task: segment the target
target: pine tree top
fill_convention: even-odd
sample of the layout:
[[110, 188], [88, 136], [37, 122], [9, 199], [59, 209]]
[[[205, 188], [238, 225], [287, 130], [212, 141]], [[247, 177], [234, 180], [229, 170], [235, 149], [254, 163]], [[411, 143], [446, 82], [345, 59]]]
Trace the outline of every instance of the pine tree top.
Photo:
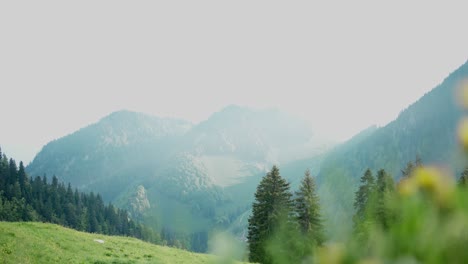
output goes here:
[[360, 178], [361, 183], [368, 183], [373, 184], [375, 181], [375, 179], [373, 175], [371, 170], [369, 169], [367, 169], [364, 174], [361, 178], [361, 180]]

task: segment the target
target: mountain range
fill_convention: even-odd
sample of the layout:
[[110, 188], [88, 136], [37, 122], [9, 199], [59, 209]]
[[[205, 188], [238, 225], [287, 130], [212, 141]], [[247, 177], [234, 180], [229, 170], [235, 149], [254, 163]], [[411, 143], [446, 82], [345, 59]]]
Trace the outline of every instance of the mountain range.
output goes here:
[[329, 142], [323, 142], [306, 123], [299, 119], [277, 110], [257, 110], [236, 106], [229, 106], [199, 124], [194, 124], [181, 120], [161, 118], [128, 111], [115, 112], [97, 122], [74, 133], [48, 143], [27, 168], [30, 175], [55, 175], [61, 180], [69, 182], [83, 190], [99, 192], [105, 200], [130, 210], [134, 216], [157, 228], [169, 228], [178, 232], [208, 232], [214, 228], [227, 228], [241, 236], [244, 231], [255, 189], [262, 176], [275, 164], [279, 164], [282, 173], [295, 187], [306, 169], [310, 168], [317, 179], [321, 199], [327, 209], [324, 214], [332, 229], [328, 233], [339, 234], [349, 231], [354, 193], [359, 178], [367, 168], [374, 170], [384, 168], [398, 180], [401, 169], [418, 155], [425, 164], [443, 164], [458, 173], [465, 165], [465, 159], [458, 145], [456, 134], [458, 122], [465, 112], [456, 105], [457, 88], [462, 80], [468, 79], [468, 61], [449, 76], [438, 86], [400, 113], [397, 119], [383, 127], [370, 127], [350, 140], [335, 146]]
[[64, 182], [68, 182], [82, 190], [100, 193], [104, 199], [130, 211], [134, 217], [140, 218], [148, 224], [156, 228], [169, 228], [175, 232], [207, 232], [214, 226], [225, 228], [242, 213], [247, 212], [253, 193], [249, 194], [245, 202], [238, 201], [237, 187], [247, 183], [255, 188], [255, 181], [269, 170], [273, 164], [285, 164], [308, 157], [314, 157], [326, 151], [331, 145], [315, 138], [312, 130], [306, 122], [275, 109], [257, 110], [231, 105], [214, 114], [206, 120], [196, 125], [180, 120], [156, 117], [129, 111], [119, 111], [106, 116], [96, 123], [47, 144], [27, 167], [29, 175], [55, 175]]
[[[351, 224], [343, 225], [343, 219], [349, 219], [353, 212], [354, 194], [360, 178], [368, 168], [375, 172], [379, 169], [384, 169], [398, 181], [403, 176], [401, 172], [408, 162], [415, 161], [418, 157], [426, 165], [440, 166], [459, 174], [468, 163], [458, 141], [457, 134], [458, 125], [465, 112], [457, 103], [461, 85], [464, 80], [468, 79], [468, 61], [446, 78], [440, 84], [407, 108], [400, 112], [399, 117], [382, 128], [371, 127], [348, 141], [336, 147], [327, 154], [327, 158], [323, 161], [318, 178], [322, 200], [326, 203], [326, 214], [337, 230], [332, 232], [340, 233], [349, 231]], [[376, 109], [369, 109], [369, 111], [376, 111]], [[355, 188], [348, 188], [353, 185]]]

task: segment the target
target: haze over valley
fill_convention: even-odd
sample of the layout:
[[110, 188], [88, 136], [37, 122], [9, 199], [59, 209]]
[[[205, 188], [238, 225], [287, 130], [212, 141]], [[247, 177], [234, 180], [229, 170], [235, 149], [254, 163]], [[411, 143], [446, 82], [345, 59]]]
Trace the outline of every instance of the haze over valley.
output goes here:
[[[333, 184], [330, 188], [335, 189], [344, 180], [343, 189], [347, 184], [356, 185], [355, 180], [367, 167], [388, 169], [395, 177], [399, 177], [401, 167], [418, 155], [428, 163], [441, 162], [451, 162], [455, 169], [460, 169], [461, 164], [457, 164], [457, 144], [454, 136], [461, 113], [454, 99], [458, 82], [467, 74], [466, 63], [439, 86], [401, 113], [398, 119], [383, 127], [371, 127], [346, 143], [336, 145], [316, 137], [307, 122], [278, 110], [260, 110], [232, 105], [225, 108], [198, 124], [176, 119], [164, 118], [128, 111], [117, 111], [103, 118], [96, 123], [47, 144], [26, 169], [30, 175], [56, 175], [61, 181], [68, 182], [82, 190], [100, 193], [105, 200], [127, 209], [134, 214], [154, 220], [153, 228], [167, 226], [189, 232], [208, 232], [212, 226], [218, 224], [223, 228], [235, 228], [240, 236], [245, 232], [245, 216], [242, 223], [242, 216], [247, 213], [258, 181], [275, 164], [285, 169], [284, 175], [294, 184], [298, 183], [303, 171], [309, 167], [321, 182]], [[327, 201], [332, 203], [335, 193], [324, 184], [322, 191], [331, 197]], [[348, 203], [333, 202], [333, 206], [347, 206], [348, 211], [352, 206]], [[431, 124], [447, 123], [439, 129], [432, 129]], [[405, 151], [395, 152], [390, 150], [401, 148], [405, 141]]]
[[79, 3], [0, 3], [0, 107], [3, 111], [0, 140], [0, 258], [8, 263], [238, 263], [465, 263], [468, 257], [462, 250], [468, 240], [468, 48], [465, 5], [441, 3], [372, 3], [365, 1], [333, 3], [201, 3], [136, 3], [83, 1]]

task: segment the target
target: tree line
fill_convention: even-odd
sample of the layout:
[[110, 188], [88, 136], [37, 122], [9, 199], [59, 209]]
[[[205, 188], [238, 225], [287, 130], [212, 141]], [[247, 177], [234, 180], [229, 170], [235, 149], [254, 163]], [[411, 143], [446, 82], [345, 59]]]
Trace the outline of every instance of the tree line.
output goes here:
[[135, 237], [153, 243], [160, 243], [160, 238], [159, 234], [130, 218], [127, 211], [115, 207], [111, 204], [104, 204], [102, 197], [98, 194], [90, 193], [84, 193], [72, 188], [70, 184], [66, 185], [58, 181], [57, 177], [53, 176], [50, 183], [46, 176], [32, 178], [26, 174], [24, 165], [21, 161], [18, 166], [15, 160], [7, 157], [0, 149], [0, 221], [38, 221], [54, 223], [80, 231], [110, 235], [119, 235]]
[[[375, 173], [368, 169], [364, 172], [354, 198], [353, 232], [348, 240], [341, 242], [341, 246], [332, 247], [333, 242], [326, 240], [323, 219], [320, 212], [320, 203], [314, 180], [307, 170], [298, 191], [293, 194], [288, 183], [280, 174], [276, 165], [263, 177], [257, 188], [248, 227], [248, 247], [249, 261], [263, 264], [276, 263], [326, 263], [331, 260], [323, 256], [335, 258], [338, 254], [341, 260], [333, 263], [358, 263], [362, 260], [377, 257], [396, 260], [402, 254], [414, 255], [415, 259], [437, 263], [443, 262], [452, 263], [468, 259], [468, 255], [459, 253], [466, 244], [468, 237], [463, 232], [467, 232], [468, 206], [464, 201], [468, 201], [468, 168], [463, 171], [457, 182], [458, 187], [451, 185], [451, 178], [436, 168], [424, 167], [420, 158], [416, 157], [415, 161], [408, 162], [401, 172], [398, 182], [382, 168]], [[428, 248], [421, 252], [422, 246], [417, 244], [429, 234], [443, 238], [447, 245], [436, 247], [430, 243], [422, 244]], [[464, 230], [460, 235], [451, 229]], [[317, 252], [322, 252], [321, 256], [317, 256]], [[458, 216], [460, 222], [454, 221]]]
[[286, 263], [298, 263], [305, 257], [310, 254], [316, 245], [322, 245], [324, 241], [323, 222], [320, 210], [319, 200], [316, 190], [316, 186], [313, 178], [307, 169], [298, 191], [293, 194], [290, 189], [290, 185], [280, 174], [278, 167], [273, 166], [272, 170], [263, 177], [257, 188], [255, 195], [255, 200], [252, 206], [252, 214], [248, 221], [248, 237], [249, 261], [259, 263], [272, 263], [281, 259], [286, 260]]

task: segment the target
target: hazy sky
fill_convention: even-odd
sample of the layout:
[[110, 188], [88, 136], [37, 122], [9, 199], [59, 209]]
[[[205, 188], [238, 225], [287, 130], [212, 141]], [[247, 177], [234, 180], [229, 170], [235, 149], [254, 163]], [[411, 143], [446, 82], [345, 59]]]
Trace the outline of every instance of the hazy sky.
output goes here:
[[444, 1], [354, 1], [67, 1], [0, 1], [0, 107], [1, 111], [0, 146], [10, 156], [29, 162], [44, 144], [98, 120], [113, 111], [123, 108], [163, 116], [178, 117], [198, 122], [229, 104], [239, 104], [258, 108], [276, 107], [310, 120], [315, 128], [335, 139], [344, 140], [372, 124], [384, 125], [396, 117], [399, 112], [441, 82], [445, 77], [468, 59], [468, 3]]

